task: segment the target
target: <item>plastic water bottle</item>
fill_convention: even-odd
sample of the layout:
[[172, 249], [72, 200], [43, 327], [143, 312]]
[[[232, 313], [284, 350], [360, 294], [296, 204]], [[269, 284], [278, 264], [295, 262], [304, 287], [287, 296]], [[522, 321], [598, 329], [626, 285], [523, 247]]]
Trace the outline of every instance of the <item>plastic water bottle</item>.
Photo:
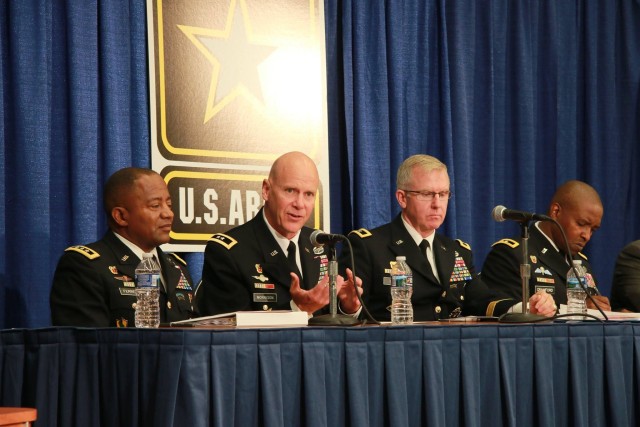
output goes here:
[[143, 253], [143, 258], [136, 268], [135, 272], [136, 292], [137, 300], [135, 314], [135, 326], [139, 328], [158, 328], [160, 323], [159, 302], [160, 268], [153, 258], [153, 254]]
[[406, 256], [397, 256], [396, 261], [391, 270], [391, 294], [392, 298], [391, 313], [391, 325], [411, 324], [413, 321], [413, 309], [411, 301], [412, 291], [412, 272], [406, 262]]
[[577, 278], [572, 267], [570, 268], [567, 274], [567, 313], [570, 314], [574, 313], [576, 314], [580, 314], [580, 316], [573, 316], [568, 318], [575, 320], [581, 320], [585, 319], [582, 315], [587, 313], [586, 302], [586, 293], [580, 282], [586, 286], [586, 282], [585, 275], [586, 271], [580, 260], [573, 260], [573, 265], [579, 276]]

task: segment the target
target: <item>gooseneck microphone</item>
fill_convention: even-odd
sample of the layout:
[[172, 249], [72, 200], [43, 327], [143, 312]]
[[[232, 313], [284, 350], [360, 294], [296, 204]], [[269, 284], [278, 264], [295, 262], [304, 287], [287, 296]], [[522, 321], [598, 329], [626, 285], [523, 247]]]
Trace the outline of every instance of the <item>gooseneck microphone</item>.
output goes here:
[[347, 239], [346, 237], [340, 234], [332, 234], [326, 233], [321, 230], [314, 230], [310, 236], [310, 240], [313, 245], [318, 246], [331, 245], [336, 243]]
[[493, 209], [492, 214], [493, 219], [498, 222], [502, 222], [506, 220], [511, 220], [521, 222], [527, 222], [532, 220], [547, 221], [553, 221], [549, 216], [545, 215], [528, 212], [508, 209], [500, 204]]

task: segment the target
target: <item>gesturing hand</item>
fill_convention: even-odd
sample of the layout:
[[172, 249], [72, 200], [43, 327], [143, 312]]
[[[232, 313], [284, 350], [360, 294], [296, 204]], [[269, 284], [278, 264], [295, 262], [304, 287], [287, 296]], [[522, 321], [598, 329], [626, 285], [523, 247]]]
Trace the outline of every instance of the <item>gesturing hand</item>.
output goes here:
[[311, 314], [329, 304], [329, 279], [327, 275], [313, 288], [309, 290], [305, 290], [300, 287], [300, 281], [298, 277], [295, 273], [290, 273], [291, 278], [290, 291], [291, 298], [300, 309], [310, 314]]

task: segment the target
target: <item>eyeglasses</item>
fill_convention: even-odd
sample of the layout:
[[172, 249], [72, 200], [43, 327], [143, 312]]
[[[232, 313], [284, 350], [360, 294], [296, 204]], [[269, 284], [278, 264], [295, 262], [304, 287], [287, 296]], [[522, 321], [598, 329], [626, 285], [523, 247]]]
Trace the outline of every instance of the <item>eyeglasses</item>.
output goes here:
[[416, 199], [422, 201], [432, 201], [436, 195], [443, 200], [447, 200], [453, 197], [453, 193], [450, 191], [433, 192], [427, 191], [403, 190], [406, 193], [415, 194]]

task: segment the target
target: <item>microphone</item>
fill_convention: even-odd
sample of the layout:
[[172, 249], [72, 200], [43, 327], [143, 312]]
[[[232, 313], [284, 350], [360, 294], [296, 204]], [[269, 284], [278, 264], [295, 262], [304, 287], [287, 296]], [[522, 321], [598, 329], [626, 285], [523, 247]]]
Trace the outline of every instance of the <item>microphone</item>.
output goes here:
[[346, 236], [339, 234], [332, 234], [326, 233], [321, 230], [317, 229], [311, 233], [310, 238], [311, 243], [315, 246], [332, 245], [342, 240], [346, 240]]
[[546, 221], [553, 221], [550, 217], [545, 215], [528, 212], [508, 209], [500, 204], [493, 209], [492, 214], [493, 219], [498, 222], [502, 222], [506, 220], [512, 220], [520, 222], [525, 222], [533, 220]]

